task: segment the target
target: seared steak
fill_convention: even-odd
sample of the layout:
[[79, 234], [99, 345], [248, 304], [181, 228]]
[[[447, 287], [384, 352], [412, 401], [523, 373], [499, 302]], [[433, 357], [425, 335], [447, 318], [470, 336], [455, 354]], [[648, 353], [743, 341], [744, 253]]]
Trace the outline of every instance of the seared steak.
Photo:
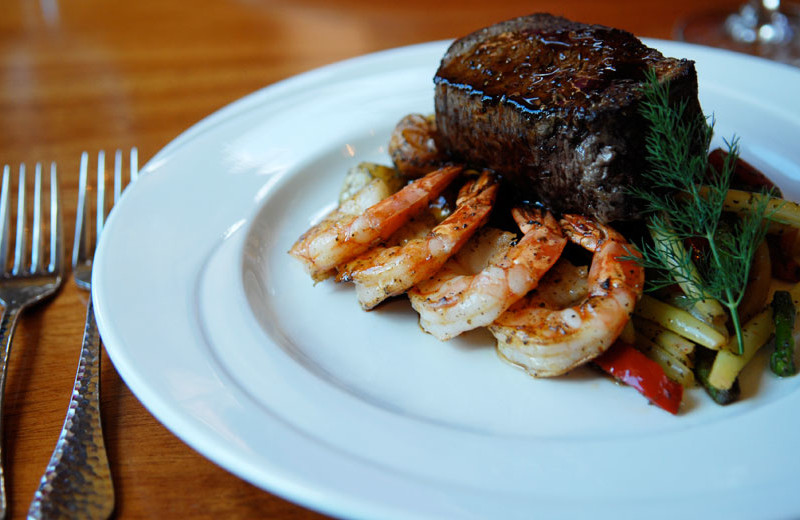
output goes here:
[[639, 206], [626, 192], [626, 187], [641, 182], [640, 172], [645, 168], [644, 143], [647, 127], [640, 113], [641, 91], [647, 68], [654, 68], [660, 81], [669, 82], [673, 99], [688, 99], [688, 114], [694, 117], [700, 112], [694, 63], [688, 60], [669, 58], [648, 47], [628, 32], [603, 26], [581, 24], [547, 14], [534, 14], [487, 27], [455, 41], [445, 54], [435, 77], [435, 106], [439, 146], [459, 161], [496, 170], [520, 189], [524, 197], [539, 201], [557, 212], [580, 212], [606, 222], [639, 217]]

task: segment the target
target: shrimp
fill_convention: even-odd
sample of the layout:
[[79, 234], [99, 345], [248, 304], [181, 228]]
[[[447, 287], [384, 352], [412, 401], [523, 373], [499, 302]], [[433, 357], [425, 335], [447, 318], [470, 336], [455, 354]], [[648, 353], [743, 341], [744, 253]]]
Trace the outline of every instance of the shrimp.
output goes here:
[[[428, 206], [429, 202], [437, 197], [462, 171], [461, 166], [447, 166], [435, 171], [407, 185], [397, 192], [378, 202], [366, 195], [356, 194], [351, 204], [344, 203], [319, 223], [304, 233], [288, 252], [300, 260], [315, 281], [320, 281], [332, 275], [337, 267], [355, 258], [388, 238], [410, 219]], [[360, 213], [365, 204], [363, 198], [373, 203]]]
[[413, 286], [430, 277], [454, 254], [458, 251], [479, 228], [484, 225], [490, 214], [498, 189], [498, 183], [492, 174], [486, 171], [476, 180], [467, 182], [459, 193], [456, 210], [424, 236], [408, 240], [405, 244], [389, 247], [377, 247], [343, 266], [337, 277], [337, 281], [351, 281], [355, 283], [358, 300], [365, 311], [372, 308], [387, 298], [401, 294]]
[[389, 153], [396, 168], [404, 176], [413, 178], [421, 176], [438, 167], [446, 161], [446, 156], [437, 148], [434, 137], [436, 133], [436, 126], [434, 116], [423, 116], [419, 114], [410, 114], [401, 119], [393, 131], [389, 143]]
[[[550, 213], [514, 208], [512, 214], [525, 234], [515, 246], [503, 241], [502, 236], [511, 234], [483, 233], [474, 240], [472, 246], [464, 250], [432, 278], [419, 284], [409, 292], [412, 305], [420, 315], [420, 325], [427, 332], [442, 340], [450, 339], [465, 331], [491, 324], [510, 306], [537, 286], [540, 279], [560, 257], [566, 241], [555, 219]], [[469, 264], [478, 263], [478, 271], [469, 269]], [[480, 257], [486, 258], [482, 263]]]
[[498, 353], [504, 359], [523, 368], [532, 375], [538, 377], [557, 376], [603, 353], [614, 343], [627, 323], [642, 292], [644, 280], [644, 270], [634, 259], [624, 258], [639, 255], [619, 233], [609, 227], [578, 215], [565, 215], [559, 223], [569, 239], [594, 253], [586, 284], [586, 297], [574, 304], [564, 307], [552, 294], [553, 289], [564, 282], [557, 278], [518, 302], [497, 319], [489, 328], [497, 340]]

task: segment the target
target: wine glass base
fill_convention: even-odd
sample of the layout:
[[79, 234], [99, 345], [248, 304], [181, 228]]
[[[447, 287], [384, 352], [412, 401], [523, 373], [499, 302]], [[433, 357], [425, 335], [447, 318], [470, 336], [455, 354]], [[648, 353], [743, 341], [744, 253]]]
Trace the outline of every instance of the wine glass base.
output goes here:
[[786, 63], [800, 67], [800, 12], [775, 13], [775, 18], [767, 21], [761, 20], [757, 22], [744, 9], [736, 14], [726, 11], [715, 11], [693, 15], [677, 24], [675, 30], [675, 38], [683, 41], [746, 53]]

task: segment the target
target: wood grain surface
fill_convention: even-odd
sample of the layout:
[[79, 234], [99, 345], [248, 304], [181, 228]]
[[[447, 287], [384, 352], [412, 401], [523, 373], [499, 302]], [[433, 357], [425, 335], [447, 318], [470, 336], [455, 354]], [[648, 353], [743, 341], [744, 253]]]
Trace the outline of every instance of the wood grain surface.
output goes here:
[[[641, 0], [428, 1], [302, 0], [292, 1], [226, 0], [145, 0], [118, 2], [103, 0], [3, 0], [0, 17], [0, 163], [16, 167], [20, 162], [57, 161], [61, 177], [67, 238], [73, 235], [80, 152], [138, 147], [142, 164], [192, 124], [245, 94], [295, 74], [342, 59], [392, 47], [459, 36], [490, 23], [533, 12], [548, 11], [581, 21], [613, 25], [646, 37], [671, 38], [677, 20], [699, 9], [735, 8], [737, 1]], [[102, 376], [102, 412], [117, 496], [116, 518], [255, 518], [307, 519], [323, 517], [246, 483], [203, 458], [166, 429], [138, 402], [106, 357]], [[77, 365], [87, 295], [77, 290], [70, 276], [59, 295], [22, 316], [14, 343], [7, 383], [3, 424], [11, 518], [23, 518], [59, 434]]]

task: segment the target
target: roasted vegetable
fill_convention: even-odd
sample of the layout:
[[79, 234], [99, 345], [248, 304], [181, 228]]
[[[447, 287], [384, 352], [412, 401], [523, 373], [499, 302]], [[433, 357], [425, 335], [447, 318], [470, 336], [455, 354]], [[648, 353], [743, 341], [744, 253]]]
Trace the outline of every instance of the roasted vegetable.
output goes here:
[[340, 190], [339, 199], [340, 204], [352, 197], [360, 190], [368, 184], [374, 179], [378, 178], [385, 182], [390, 194], [396, 192], [403, 186], [404, 182], [395, 169], [375, 163], [362, 162], [348, 170]]
[[726, 347], [718, 352], [714, 360], [708, 379], [713, 386], [720, 389], [727, 389], [731, 388], [742, 369], [755, 355], [759, 349], [767, 343], [772, 335], [773, 330], [772, 310], [769, 307], [749, 320], [743, 327], [744, 349], [742, 354], [735, 353], [737, 349], [734, 337]]
[[716, 353], [707, 349], [701, 348], [696, 349], [695, 366], [695, 379], [701, 384], [708, 394], [717, 404], [726, 405], [738, 400], [741, 392], [738, 378], [735, 379], [732, 385], [728, 388], [719, 388], [710, 383], [709, 377]]
[[794, 339], [792, 334], [796, 315], [795, 307], [789, 292], [785, 291], [775, 291], [772, 302], [773, 316], [775, 327], [774, 350], [770, 357], [770, 368], [777, 376], [786, 377], [794, 375], [796, 371], [794, 360]]
[[685, 388], [690, 388], [695, 386], [695, 378], [691, 366], [694, 362], [687, 356], [683, 355], [679, 355], [662, 347], [642, 334], [636, 334], [636, 340], [635, 347], [649, 358], [659, 364], [666, 375], [671, 379], [678, 382]]
[[745, 323], [761, 311], [768, 303], [768, 298], [772, 282], [772, 261], [770, 251], [766, 240], [756, 249], [752, 264], [748, 285], [743, 296], [743, 300], [740, 306], [740, 316]]
[[728, 338], [723, 334], [706, 323], [693, 316], [688, 312], [658, 300], [645, 294], [636, 306], [635, 314], [643, 318], [656, 322], [664, 328], [692, 341], [711, 349], [720, 349], [728, 342]]
[[610, 349], [593, 361], [596, 365], [619, 381], [635, 388], [654, 404], [673, 414], [677, 414], [683, 395], [683, 385], [667, 377], [659, 364], [649, 358], [629, 344], [617, 341]]
[[767, 238], [767, 243], [769, 247], [769, 253], [772, 260], [771, 265], [771, 275], [780, 280], [792, 283], [796, 283], [800, 282], [800, 263], [791, 255], [791, 248], [787, 246], [784, 240], [784, 236], [790, 236], [789, 232], [782, 235], [769, 235]]
[[[739, 157], [735, 162], [731, 182], [731, 187], [745, 191], [756, 192], [764, 190], [771, 192], [775, 196], [782, 197], [781, 191], [764, 173], [757, 169], [749, 163]], [[708, 163], [710, 171], [707, 173], [711, 176], [717, 175], [724, 167], [728, 152], [718, 147], [710, 153], [708, 159]]]

